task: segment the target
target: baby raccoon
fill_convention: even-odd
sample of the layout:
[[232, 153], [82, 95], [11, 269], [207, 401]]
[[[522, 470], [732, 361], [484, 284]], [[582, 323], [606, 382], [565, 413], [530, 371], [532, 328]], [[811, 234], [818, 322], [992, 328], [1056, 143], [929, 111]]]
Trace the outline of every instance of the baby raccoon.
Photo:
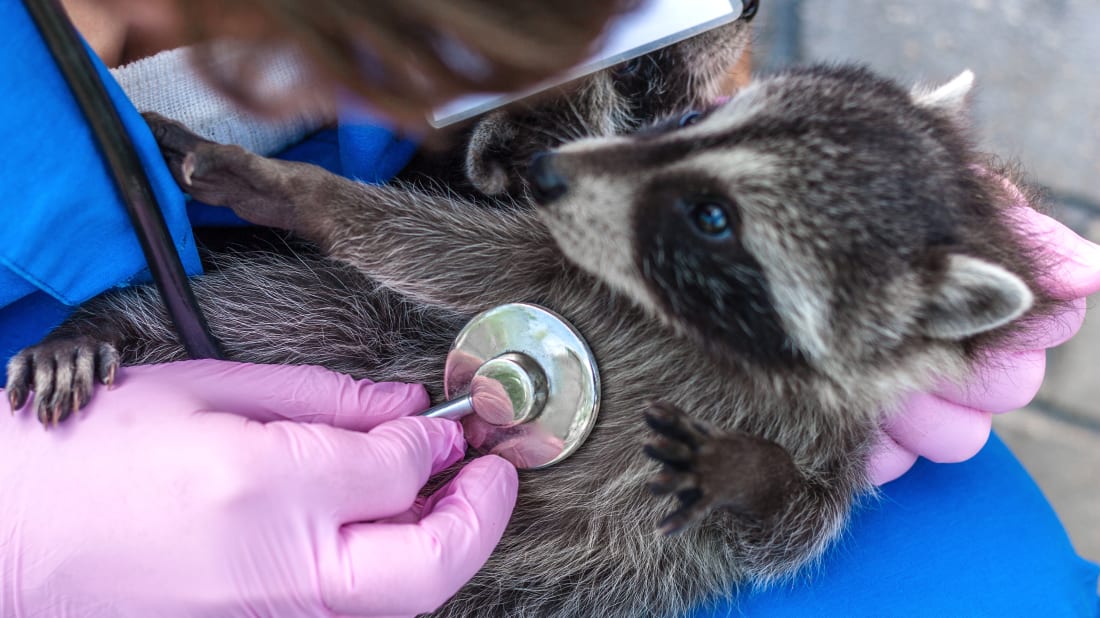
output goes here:
[[423, 149], [399, 178], [408, 181], [444, 182], [451, 190], [475, 197], [486, 195], [524, 200], [526, 166], [534, 154], [582, 137], [616, 135], [635, 130], [675, 112], [710, 105], [725, 93], [731, 70], [747, 45], [751, 31], [748, 24], [756, 14], [759, 0], [743, 0], [742, 16], [738, 20], [539, 95], [482, 116], [456, 135], [429, 140], [429, 144], [454, 140], [464, 147], [439, 149], [439, 144]]
[[[738, 586], [786, 577], [819, 555], [842, 529], [855, 497], [871, 489], [864, 467], [882, 413], [905, 393], [943, 377], [960, 380], [984, 350], [1051, 306], [1035, 283], [1042, 266], [1010, 222], [1002, 181], [984, 170], [963, 136], [961, 109], [971, 79], [968, 74], [933, 92], [912, 94], [860, 68], [811, 66], [759, 80], [722, 105], [627, 136], [581, 139], [536, 157], [528, 179], [538, 208], [491, 210], [471, 201], [422, 189], [357, 184], [306, 165], [270, 160], [202, 140], [168, 120], [149, 118], [176, 179], [202, 201], [229, 206], [247, 220], [292, 231], [313, 242], [331, 259], [271, 257], [266, 269], [228, 265], [196, 282], [212, 327], [232, 358], [261, 362], [310, 362], [378, 380], [426, 381], [437, 398], [446, 348], [465, 318], [501, 303], [525, 301], [547, 306], [569, 319], [588, 340], [599, 362], [603, 386], [600, 422], [577, 454], [555, 467], [521, 475], [520, 496], [507, 532], [485, 567], [441, 610], [440, 616], [673, 616]], [[55, 336], [86, 336], [79, 342], [41, 347], [58, 368], [33, 381], [34, 351], [17, 359], [8, 385], [17, 404], [33, 385], [39, 398], [72, 397], [72, 372], [87, 382], [114, 348], [129, 363], [182, 357], [153, 291], [135, 289], [101, 297]]]

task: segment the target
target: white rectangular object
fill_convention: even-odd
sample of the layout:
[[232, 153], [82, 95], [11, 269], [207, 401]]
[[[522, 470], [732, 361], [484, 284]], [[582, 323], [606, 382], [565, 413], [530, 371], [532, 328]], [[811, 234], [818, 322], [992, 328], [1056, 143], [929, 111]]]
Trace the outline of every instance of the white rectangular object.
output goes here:
[[428, 119], [432, 126], [438, 128], [474, 117], [495, 108], [600, 70], [645, 54], [738, 19], [741, 14], [742, 0], [645, 0], [637, 10], [621, 17], [609, 26], [600, 50], [586, 61], [568, 72], [521, 93], [503, 93], [472, 95], [459, 98], [435, 110]]

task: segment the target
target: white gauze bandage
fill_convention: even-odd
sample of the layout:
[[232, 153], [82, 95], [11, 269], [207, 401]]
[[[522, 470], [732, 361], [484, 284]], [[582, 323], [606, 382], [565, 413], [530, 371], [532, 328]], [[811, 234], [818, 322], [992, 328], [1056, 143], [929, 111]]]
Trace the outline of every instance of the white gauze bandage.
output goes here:
[[[261, 155], [271, 155], [299, 141], [331, 120], [333, 115], [318, 107], [313, 110], [303, 110], [278, 120], [264, 118], [240, 109], [206, 83], [192, 65], [189, 48], [178, 48], [160, 53], [111, 70], [113, 76], [139, 111], [157, 113], [180, 122], [199, 135], [219, 143], [235, 144]], [[274, 92], [288, 89], [302, 80], [303, 68], [291, 54], [273, 54], [262, 68], [262, 83]], [[232, 54], [228, 48], [222, 53]]]

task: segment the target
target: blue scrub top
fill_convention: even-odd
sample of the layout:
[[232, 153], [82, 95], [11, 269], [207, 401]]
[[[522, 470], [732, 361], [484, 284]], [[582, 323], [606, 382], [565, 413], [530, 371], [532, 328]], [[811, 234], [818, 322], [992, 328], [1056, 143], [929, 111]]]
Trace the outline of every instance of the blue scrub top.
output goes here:
[[[735, 602], [701, 606], [692, 618], [727, 616], [932, 616], [1100, 616], [1096, 565], [1078, 558], [1045, 498], [996, 435], [977, 457], [963, 464], [937, 465], [922, 461], [903, 478], [885, 486], [880, 497], [860, 506], [841, 540], [818, 565], [789, 584], [762, 591], [743, 590]], [[104, 290], [149, 280], [138, 245], [91, 135], [56, 68], [18, 2], [0, 2], [0, 59], [0, 79], [5, 95], [0, 101], [0, 159], [3, 163], [0, 196], [4, 225], [0, 227], [0, 353], [4, 358], [39, 339], [79, 303]], [[369, 122], [354, 122], [317, 136], [287, 153], [286, 157], [318, 163], [332, 171], [370, 181], [382, 181], [398, 171], [412, 155], [414, 145]], [[96, 65], [136, 143], [189, 274], [200, 270], [188, 219], [224, 224], [228, 211], [187, 204], [168, 173], [147, 128], [102, 65]]]

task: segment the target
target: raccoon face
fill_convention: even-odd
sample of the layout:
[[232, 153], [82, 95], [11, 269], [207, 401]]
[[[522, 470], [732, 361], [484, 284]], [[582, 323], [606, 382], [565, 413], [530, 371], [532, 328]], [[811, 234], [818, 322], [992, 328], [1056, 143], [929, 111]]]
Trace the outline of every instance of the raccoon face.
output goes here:
[[591, 75], [559, 89], [490, 113], [477, 122], [470, 133], [465, 162], [467, 180], [485, 195], [518, 194], [524, 189], [523, 173], [533, 154], [582, 137], [615, 135], [634, 130], [680, 110], [709, 104], [724, 94], [724, 84], [748, 41], [750, 21], [757, 2], [746, 2], [746, 17], [673, 45]]
[[995, 225], [996, 212], [980, 202], [983, 189], [941, 106], [951, 104], [950, 92], [916, 97], [860, 69], [816, 67], [757, 82], [720, 107], [681, 116], [631, 136], [583, 140], [534, 159], [528, 175], [543, 218], [567, 257], [712, 350], [765, 367], [811, 365], [829, 372], [848, 373], [905, 346], [936, 341], [959, 341], [1007, 323], [1029, 309], [1032, 295], [1019, 277], [981, 257], [982, 226]]

